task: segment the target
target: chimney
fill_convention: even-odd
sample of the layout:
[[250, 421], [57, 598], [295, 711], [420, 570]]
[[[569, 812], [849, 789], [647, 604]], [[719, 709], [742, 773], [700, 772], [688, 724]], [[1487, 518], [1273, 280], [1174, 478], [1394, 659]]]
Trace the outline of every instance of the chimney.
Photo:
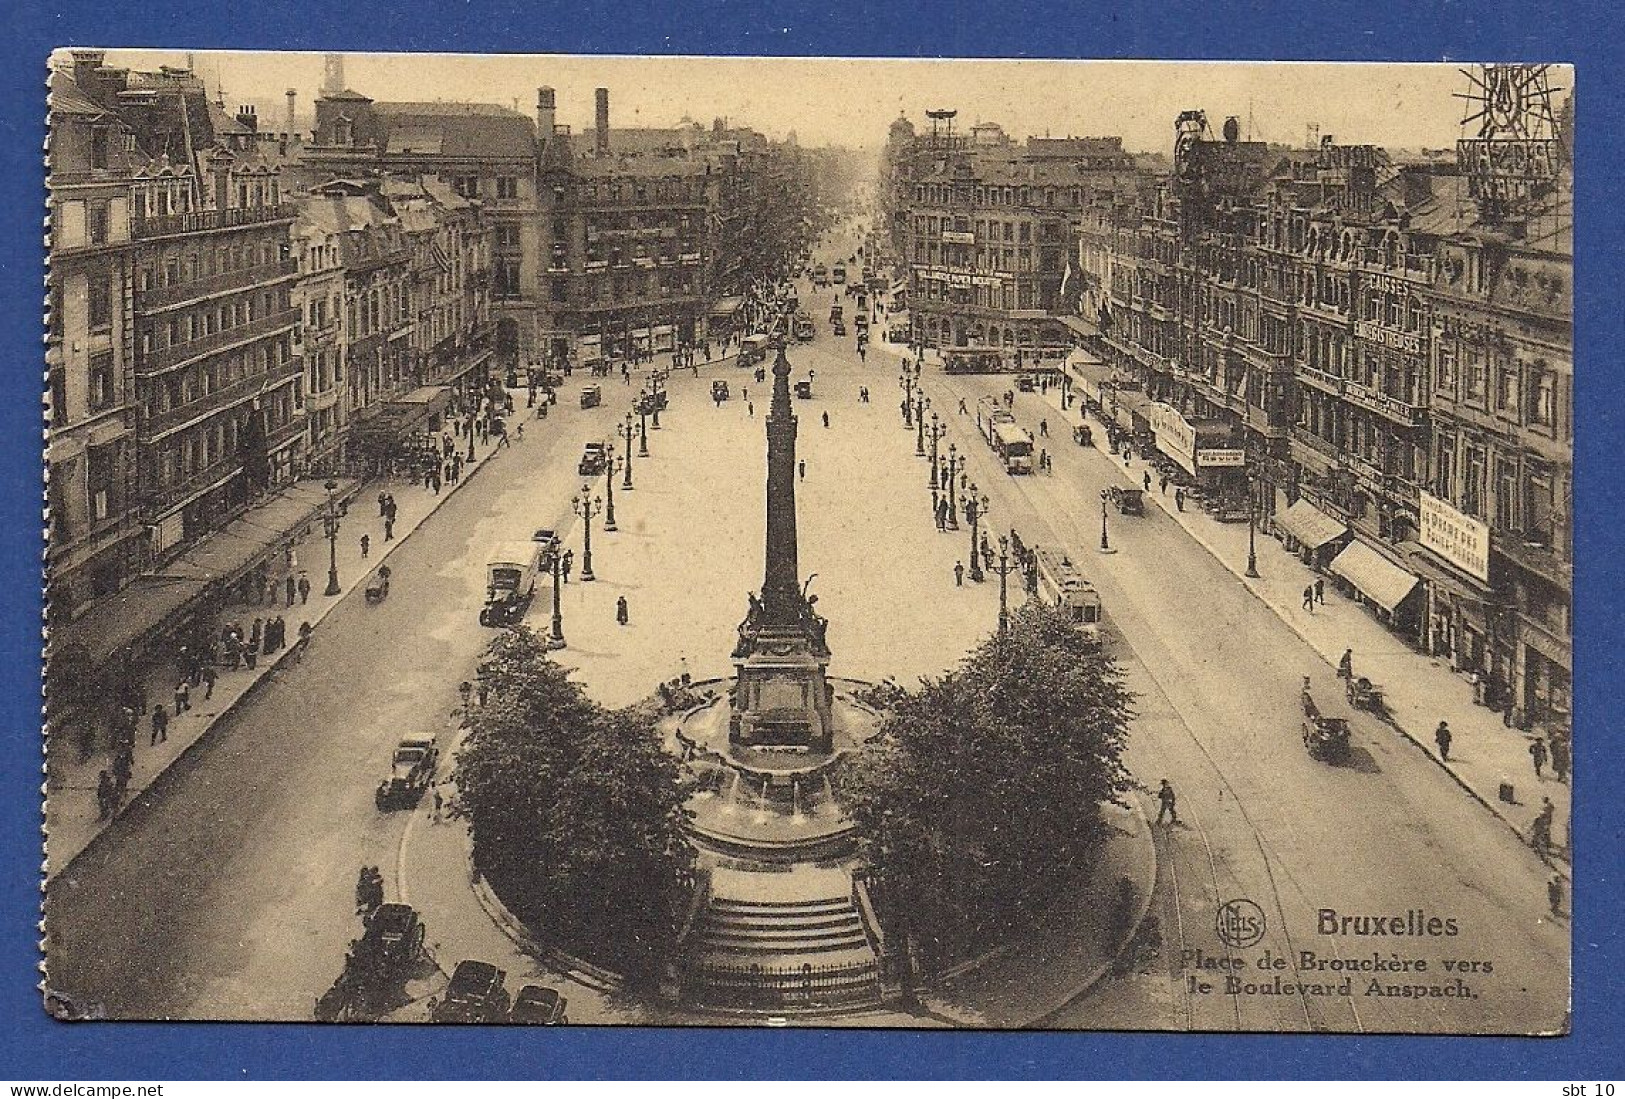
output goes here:
[[344, 59], [342, 54], [330, 53], [324, 55], [324, 75], [320, 91], [322, 95], [330, 95], [345, 90], [344, 65]]
[[89, 86], [88, 76], [105, 63], [105, 51], [97, 50], [74, 50], [71, 55], [73, 63], [73, 74], [75, 81], [83, 87]]
[[555, 122], [555, 91], [552, 87], [542, 86], [537, 89], [537, 124], [539, 141], [546, 142], [551, 139]]
[[295, 127], [295, 117], [296, 89], [287, 89], [285, 93], [286, 103], [284, 134], [289, 141], [293, 139]]
[[235, 118], [238, 124], [252, 132], [258, 133], [256, 109], [253, 105], [245, 105], [240, 106]]
[[607, 88], [598, 88], [595, 92], [596, 109], [595, 154], [600, 157], [607, 156], [609, 151], [609, 92]]

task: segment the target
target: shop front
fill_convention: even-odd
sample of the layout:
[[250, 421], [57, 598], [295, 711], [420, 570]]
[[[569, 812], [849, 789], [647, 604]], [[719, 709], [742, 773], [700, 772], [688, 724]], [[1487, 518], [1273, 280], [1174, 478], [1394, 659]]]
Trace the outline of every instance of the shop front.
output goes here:
[[399, 465], [415, 463], [437, 448], [438, 437], [443, 428], [452, 390], [446, 386], [426, 386], [379, 405], [369, 416], [352, 426], [350, 452], [352, 464], [359, 464], [367, 473], [382, 474]]
[[1323, 569], [1328, 561], [1337, 554], [1351, 533], [1343, 522], [1323, 512], [1306, 499], [1301, 498], [1275, 517], [1274, 529], [1283, 540], [1287, 548], [1312, 568]]
[[1394, 563], [1368, 544], [1355, 539], [1330, 561], [1329, 571], [1341, 580], [1346, 593], [1369, 606], [1380, 620], [1415, 644], [1420, 644], [1424, 626], [1423, 607], [1419, 598], [1421, 583], [1418, 576]]

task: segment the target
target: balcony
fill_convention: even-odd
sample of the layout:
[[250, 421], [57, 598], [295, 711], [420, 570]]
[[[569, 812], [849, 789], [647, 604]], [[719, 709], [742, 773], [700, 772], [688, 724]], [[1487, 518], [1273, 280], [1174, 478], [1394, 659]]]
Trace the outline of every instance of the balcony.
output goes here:
[[1322, 370], [1299, 364], [1295, 370], [1295, 376], [1299, 381], [1333, 395], [1342, 396], [1345, 388], [1345, 381], [1341, 377]]
[[1394, 397], [1349, 381], [1345, 387], [1344, 396], [1350, 403], [1363, 407], [1405, 427], [1415, 427], [1420, 425], [1425, 413], [1425, 408], [1412, 403], [1408, 399]]
[[133, 238], [147, 240], [196, 232], [215, 231], [293, 219], [296, 212], [292, 204], [193, 211], [159, 216], [135, 217], [131, 224]]
[[149, 352], [138, 369], [138, 373], [151, 374], [169, 370], [207, 356], [292, 328], [300, 319], [300, 310], [288, 309], [273, 313], [250, 322], [206, 336]]
[[222, 273], [206, 278], [168, 286], [137, 290], [134, 296], [135, 307], [138, 312], [151, 312], [229, 292], [267, 285], [298, 274], [298, 261], [291, 258], [276, 263]]
[[254, 374], [203, 396], [143, 420], [138, 427], [138, 435], [143, 443], [150, 443], [189, 424], [202, 420], [229, 408], [246, 402], [264, 393], [268, 394], [302, 373], [297, 360], [291, 360], [285, 366], [267, 375]]
[[238, 456], [232, 455], [220, 459], [208, 466], [166, 488], [156, 488], [145, 496], [140, 505], [142, 517], [150, 521], [220, 484], [241, 472], [242, 464]]

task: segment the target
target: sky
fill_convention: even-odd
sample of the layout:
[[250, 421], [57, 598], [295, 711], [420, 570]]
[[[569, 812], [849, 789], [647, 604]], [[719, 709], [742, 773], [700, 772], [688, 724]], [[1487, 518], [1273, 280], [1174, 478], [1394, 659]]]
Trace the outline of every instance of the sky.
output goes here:
[[[672, 126], [687, 116], [707, 125], [717, 116], [780, 138], [793, 131], [802, 145], [845, 145], [878, 149], [900, 111], [924, 131], [928, 108], [958, 109], [957, 129], [982, 121], [999, 122], [1012, 137], [1120, 135], [1130, 150], [1171, 153], [1174, 118], [1184, 109], [1204, 109], [1216, 133], [1229, 114], [1240, 118], [1244, 138], [1302, 145], [1310, 124], [1342, 143], [1408, 148], [1452, 146], [1459, 133], [1469, 81], [1458, 64], [1385, 64], [725, 58], [350, 53], [345, 56], [345, 82], [350, 89], [380, 100], [468, 100], [498, 103], [533, 114], [538, 85], [556, 88], [558, 122], [582, 130], [592, 126], [595, 87], [610, 88], [611, 126]], [[262, 118], [281, 126], [285, 89], [297, 89], [299, 118], [308, 118], [324, 72], [322, 54], [201, 51], [192, 55], [212, 94], [223, 85], [227, 107], [254, 102]], [[108, 63], [140, 68], [187, 64], [185, 51], [111, 50]], [[1572, 86], [1572, 69], [1554, 69], [1555, 105]]]

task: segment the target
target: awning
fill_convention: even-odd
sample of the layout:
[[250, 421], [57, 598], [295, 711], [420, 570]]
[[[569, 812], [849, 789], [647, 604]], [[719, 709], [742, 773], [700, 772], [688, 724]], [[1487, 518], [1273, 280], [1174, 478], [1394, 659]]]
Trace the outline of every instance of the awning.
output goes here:
[[1317, 549], [1347, 533], [1347, 526], [1322, 512], [1306, 499], [1300, 499], [1275, 518], [1275, 524], [1297, 540], [1312, 549]]
[[[100, 666], [170, 621], [219, 583], [234, 581], [291, 540], [292, 535], [310, 523], [326, 503], [324, 483], [307, 479], [285, 489], [254, 506], [220, 530], [206, 536], [165, 566], [162, 573], [138, 576], [121, 591], [95, 604], [85, 615], [65, 626], [51, 628], [51, 646], [82, 646], [95, 666]], [[341, 480], [336, 493], [342, 499], [354, 490], [354, 480]]]
[[1069, 315], [1061, 315], [1053, 318], [1057, 322], [1075, 334], [1082, 337], [1098, 337], [1100, 333], [1098, 328], [1078, 317]]
[[431, 417], [444, 411], [449, 399], [449, 388], [444, 386], [426, 386], [381, 404], [371, 416], [351, 427], [351, 441], [364, 449], [376, 451], [387, 448], [415, 429], [420, 429]]
[[712, 305], [708, 312], [708, 316], [730, 316], [738, 311], [743, 304], [743, 298], [739, 296], [729, 296], [720, 299]]
[[1349, 581], [1366, 596], [1391, 613], [1417, 586], [1420, 578], [1394, 564], [1364, 543], [1356, 540], [1350, 543], [1330, 564], [1331, 570]]

